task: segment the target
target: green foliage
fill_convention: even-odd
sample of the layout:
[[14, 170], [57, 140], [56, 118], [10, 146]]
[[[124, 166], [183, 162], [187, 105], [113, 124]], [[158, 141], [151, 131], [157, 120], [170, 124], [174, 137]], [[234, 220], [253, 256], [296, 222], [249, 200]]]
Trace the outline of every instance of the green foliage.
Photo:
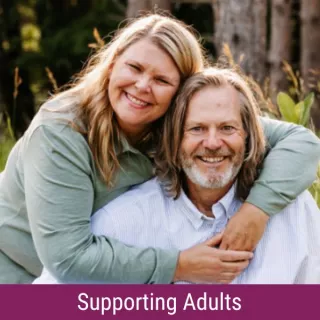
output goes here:
[[309, 93], [305, 99], [297, 103], [295, 103], [293, 99], [287, 94], [283, 92], [280, 92], [277, 97], [277, 101], [280, 112], [283, 120], [308, 127], [310, 126], [311, 122], [310, 111], [314, 101], [314, 92]]
[[[1, 90], [9, 95], [13, 91], [11, 87], [14, 68], [19, 67], [24, 83], [24, 89], [30, 89], [34, 98], [34, 104], [31, 108], [35, 111], [53, 90], [51, 81], [47, 80], [46, 66], [50, 69], [54, 75], [58, 88], [69, 82], [72, 76], [80, 71], [92, 50], [88, 44], [94, 41], [92, 33], [95, 27], [104, 37], [116, 30], [119, 24], [125, 17], [125, 7], [120, 5], [120, 2], [111, 0], [85, 1], [66, 0], [62, 1], [36, 0], [11, 0], [0, 6], [2, 11], [0, 15], [0, 44], [5, 54], [7, 86]], [[6, 100], [6, 110], [12, 115], [11, 108], [13, 107], [9, 96]], [[23, 89], [21, 89], [21, 99], [23, 99]], [[24, 112], [30, 114], [26, 109]], [[27, 99], [30, 104], [31, 99]], [[19, 114], [23, 113], [19, 110]]]
[[[1, 2], [0, 9], [0, 64], [7, 66], [3, 69], [1, 67], [0, 128], [0, 172], [3, 168], [9, 151], [15, 142], [11, 131], [23, 133], [22, 123], [28, 124], [35, 112], [47, 97], [49, 92], [55, 91], [70, 80], [70, 77], [80, 71], [92, 49], [88, 44], [94, 42], [93, 30], [96, 28], [103, 35], [107, 35], [117, 29], [118, 25], [125, 17], [125, 7], [120, 2], [111, 0], [87, 1], [66, 0], [62, 1], [38, 0], [11, 0]], [[23, 83], [17, 82], [15, 69], [19, 69]], [[8, 113], [11, 118], [11, 125]]]
[[[280, 92], [277, 97], [277, 101], [280, 112], [283, 120], [308, 127], [312, 127], [312, 122], [311, 118], [310, 111], [314, 102], [314, 93], [312, 92], [308, 94], [305, 98], [297, 103], [287, 94], [283, 92]], [[320, 207], [320, 165], [319, 163], [317, 174], [317, 178], [309, 189], [310, 192], [313, 196], [319, 207]]]
[[2, 137], [0, 139], [0, 173], [4, 168], [9, 154], [16, 141], [14, 137], [13, 131], [11, 126], [11, 122], [9, 117], [7, 117], [6, 125], [2, 123], [4, 122], [1, 118], [0, 121], [0, 127], [5, 127], [4, 133]]
[[4, 170], [8, 155], [9, 155], [10, 151], [14, 145], [16, 140], [9, 138], [7, 139], [6, 139], [2, 142], [0, 142], [0, 172]]
[[317, 178], [313, 183], [311, 187], [309, 189], [310, 193], [311, 193], [315, 200], [318, 205], [319, 209], [320, 207], [320, 166], [319, 164], [317, 174]]

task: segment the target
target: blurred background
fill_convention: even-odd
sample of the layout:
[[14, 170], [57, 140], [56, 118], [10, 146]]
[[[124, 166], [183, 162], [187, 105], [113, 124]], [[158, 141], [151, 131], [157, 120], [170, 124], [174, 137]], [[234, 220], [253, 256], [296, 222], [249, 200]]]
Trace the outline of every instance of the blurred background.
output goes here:
[[17, 139], [22, 135], [40, 106], [50, 94], [69, 81], [82, 67], [89, 55], [109, 40], [113, 33], [125, 19], [134, 17], [143, 11], [167, 10], [174, 16], [192, 26], [198, 31], [204, 46], [211, 61], [231, 65], [239, 65], [250, 78], [256, 93], [261, 99], [261, 108], [265, 115], [304, 125], [319, 133], [320, 126], [320, 0], [118, 0], [0, 0], [0, 172], [4, 167], [8, 153]]

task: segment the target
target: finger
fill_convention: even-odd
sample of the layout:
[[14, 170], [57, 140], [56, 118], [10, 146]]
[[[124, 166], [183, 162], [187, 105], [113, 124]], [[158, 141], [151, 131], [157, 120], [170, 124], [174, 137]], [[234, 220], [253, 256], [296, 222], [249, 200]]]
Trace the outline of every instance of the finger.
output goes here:
[[225, 233], [224, 233], [220, 244], [219, 249], [226, 250], [228, 250], [228, 235]]
[[234, 280], [232, 279], [221, 279], [217, 281], [218, 283], [223, 284], [229, 284]]
[[249, 260], [245, 260], [247, 261], [235, 262], [223, 262], [222, 267], [224, 271], [223, 270], [222, 274], [235, 274], [237, 275], [241, 273], [244, 269], [248, 267], [249, 263]]
[[240, 251], [228, 250], [224, 250], [218, 249], [217, 251], [217, 255], [218, 255], [220, 260], [223, 261], [228, 261], [232, 262], [239, 261], [248, 260], [253, 258], [253, 253], [248, 251]]
[[220, 244], [219, 249], [226, 250], [230, 249], [229, 248], [227, 237], [224, 236], [223, 238], [222, 236], [222, 240]]
[[205, 242], [204, 244], [211, 247], [214, 247], [219, 245], [221, 241], [223, 234], [224, 233], [220, 233], [216, 235]]
[[239, 274], [239, 272], [223, 272], [222, 274], [221, 272], [221, 277], [219, 277], [223, 280], [233, 281]]

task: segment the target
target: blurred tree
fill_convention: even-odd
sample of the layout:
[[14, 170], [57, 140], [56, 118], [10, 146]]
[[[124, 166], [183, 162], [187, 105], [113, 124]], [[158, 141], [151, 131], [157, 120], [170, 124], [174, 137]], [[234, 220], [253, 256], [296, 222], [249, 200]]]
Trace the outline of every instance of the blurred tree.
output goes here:
[[191, 25], [201, 36], [202, 43], [207, 52], [207, 56], [212, 62], [216, 56], [216, 52], [213, 39], [214, 29], [214, 19], [213, 14], [212, 1], [206, 1], [202, 0], [194, 1], [187, 1], [175, 0], [177, 1], [172, 1], [174, 5], [172, 7], [172, 14], [179, 19], [183, 21], [188, 25]]
[[292, 0], [271, 0], [271, 23], [270, 21], [271, 29], [270, 42], [271, 42], [269, 54], [270, 74], [270, 81], [271, 97], [273, 102], [276, 102], [277, 91], [282, 90], [286, 90], [288, 86], [288, 82], [285, 74], [282, 69], [282, 64], [283, 60], [291, 62], [292, 31], [292, 22], [291, 18], [292, 4]]
[[[0, 0], [0, 7], [2, 12], [1, 17], [2, 31], [0, 35], [1, 46], [0, 55], [4, 68], [1, 73], [0, 78], [0, 89], [5, 108], [11, 118], [11, 123], [15, 137], [18, 137], [22, 135], [34, 115], [34, 97], [32, 91], [30, 90], [29, 73], [28, 65], [18, 64], [19, 57], [23, 55], [24, 50], [22, 46], [21, 27], [26, 20], [21, 19], [22, 15], [21, 14], [22, 2], [27, 7], [32, 1], [22, 1], [14, 0], [10, 1]], [[20, 75], [23, 81], [19, 88], [19, 94], [15, 100], [13, 96], [14, 88], [14, 70], [18, 65]]]
[[[0, 0], [0, 113], [8, 112], [12, 119], [16, 136], [21, 135], [38, 107], [48, 96], [48, 91], [53, 91], [53, 83], [56, 82], [58, 87], [68, 82], [82, 67], [94, 46], [87, 47], [94, 41], [93, 31], [95, 27], [101, 35], [108, 35], [118, 28], [119, 24], [124, 18], [136, 16], [140, 10], [156, 11], [156, 8], [168, 10], [177, 17], [196, 28], [202, 36], [202, 41], [213, 59], [221, 52], [223, 43], [228, 43], [236, 62], [242, 59], [241, 65], [246, 73], [250, 74], [260, 83], [270, 75], [271, 86], [284, 91], [285, 76], [280, 67], [282, 59], [290, 60], [294, 71], [300, 66], [304, 79], [309, 75], [319, 79], [320, 78], [308, 69], [319, 69], [320, 53], [318, 49], [319, 38], [320, 0], [189, 0], [9, 0]], [[19, 87], [19, 93], [15, 102], [13, 101], [14, 83], [14, 71], [17, 66], [23, 82]], [[316, 125], [320, 129], [320, 109], [315, 108], [318, 113], [314, 118]], [[320, 93], [320, 81], [317, 80], [315, 93]], [[301, 27], [298, 17], [301, 8]], [[110, 37], [102, 37], [106, 44]], [[270, 74], [266, 67], [270, 62]], [[302, 41], [300, 46], [300, 28]], [[53, 75], [50, 80], [48, 74]], [[292, 27], [293, 33], [288, 30]]]
[[[96, 27], [100, 34], [107, 36], [116, 29], [125, 16], [125, 7], [120, 5], [117, 1], [111, 0], [90, 0], [86, 1], [64, 0], [37, 0], [37, 10], [39, 18], [39, 23], [42, 32], [41, 47], [41, 55], [37, 58], [41, 59], [41, 77], [46, 78], [44, 67], [48, 66], [52, 72], [59, 86], [63, 85], [70, 80], [70, 76], [79, 71], [88, 57], [90, 53], [88, 46], [93, 40], [93, 31]], [[48, 81], [42, 84], [48, 87]]]
[[266, 48], [266, 35], [267, 29], [266, 25], [267, 7], [267, 0], [213, 0], [213, 4], [215, 21], [215, 33], [214, 37], [215, 43], [218, 53], [220, 53], [225, 42], [229, 45], [236, 62], [242, 61], [240, 64], [245, 72], [251, 75], [261, 84], [266, 77], [266, 59], [267, 55]]
[[[319, 48], [320, 42], [320, 0], [313, 0], [303, 1], [301, 0], [300, 21], [301, 19], [301, 42], [300, 46], [301, 50], [301, 56], [300, 67], [303, 79], [308, 83], [313, 82], [317, 94], [313, 110], [313, 117], [315, 125], [320, 130], [320, 83], [319, 79], [320, 65], [320, 52]], [[317, 75], [316, 79], [314, 82], [315, 75]]]
[[[7, 63], [5, 54], [1, 45], [0, 46], [0, 116], [3, 114], [6, 109], [5, 95], [4, 86], [5, 80], [5, 76], [4, 76], [8, 69], [8, 65]], [[1, 14], [0, 16], [0, 27], [2, 31], [1, 24]]]
[[147, 11], [153, 11], [156, 9], [160, 9], [164, 10], [171, 11], [171, 0], [128, 0], [126, 15], [128, 18], [132, 18], [138, 16], [140, 12]]
[[320, 69], [320, 56], [319, 52], [320, 36], [320, 0], [309, 0], [307, 1], [301, 1], [301, 11], [300, 15], [301, 19], [301, 66], [302, 76], [307, 79], [310, 69]]
[[[79, 72], [90, 53], [89, 43], [93, 42], [93, 29], [97, 28], [101, 34], [106, 35], [117, 29], [119, 23], [125, 16], [125, 7], [121, 1], [111, 0], [90, 0], [86, 1], [74, 0], [0, 0], [0, 89], [2, 104], [2, 108], [6, 109], [11, 118], [14, 131], [17, 138], [24, 132], [39, 105], [48, 97], [48, 91], [52, 91], [52, 85], [47, 76], [46, 67], [50, 69], [59, 87], [67, 82], [73, 74]], [[19, 74], [22, 79], [17, 100], [13, 101], [14, 83], [13, 79], [15, 67], [19, 67]]]

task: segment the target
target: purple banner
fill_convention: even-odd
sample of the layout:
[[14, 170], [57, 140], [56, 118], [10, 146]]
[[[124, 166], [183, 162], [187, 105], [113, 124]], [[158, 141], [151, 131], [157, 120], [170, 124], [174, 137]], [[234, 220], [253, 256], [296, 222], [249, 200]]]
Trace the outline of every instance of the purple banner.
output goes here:
[[197, 319], [254, 319], [264, 320], [287, 319], [320, 319], [320, 285], [297, 286], [297, 285], [277, 286], [252, 285], [248, 286], [214, 285], [93, 285], [0, 285], [1, 319], [7, 320], [24, 319], [40, 320], [77, 319], [131, 319]]

